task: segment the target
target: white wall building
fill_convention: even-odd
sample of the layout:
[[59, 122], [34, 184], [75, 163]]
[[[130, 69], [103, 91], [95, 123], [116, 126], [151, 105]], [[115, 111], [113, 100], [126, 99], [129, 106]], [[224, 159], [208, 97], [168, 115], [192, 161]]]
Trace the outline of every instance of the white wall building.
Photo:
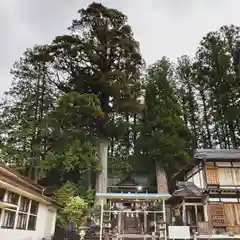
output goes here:
[[54, 234], [55, 228], [56, 217], [58, 206], [56, 202], [51, 198], [44, 195], [44, 188], [25, 179], [18, 173], [0, 164], [0, 240], [40, 240], [51, 236]]

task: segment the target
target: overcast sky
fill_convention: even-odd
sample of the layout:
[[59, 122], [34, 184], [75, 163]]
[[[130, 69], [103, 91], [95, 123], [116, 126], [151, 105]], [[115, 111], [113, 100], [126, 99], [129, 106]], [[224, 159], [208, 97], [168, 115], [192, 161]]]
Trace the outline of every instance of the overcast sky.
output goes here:
[[[209, 31], [214, 30], [225, 24], [231, 24], [240, 25], [240, 0], [106, 0], [101, 2], [111, 7], [117, 8], [128, 16], [129, 22], [132, 27], [135, 37], [140, 43], [142, 54], [148, 65], [164, 56], [168, 56], [171, 60], [175, 61], [177, 57], [185, 54], [192, 55], [203, 35]], [[70, 25], [72, 20], [77, 16], [77, 10], [86, 6], [92, 2], [91, 0], [0, 0], [0, 30], [1, 34], [0, 53], [0, 74], [1, 80], [0, 91], [0, 95], [9, 88], [12, 79], [9, 73], [11, 67], [14, 61], [18, 60], [26, 48], [30, 48], [35, 44], [41, 44], [50, 43], [54, 36], [64, 33], [66, 28]]]

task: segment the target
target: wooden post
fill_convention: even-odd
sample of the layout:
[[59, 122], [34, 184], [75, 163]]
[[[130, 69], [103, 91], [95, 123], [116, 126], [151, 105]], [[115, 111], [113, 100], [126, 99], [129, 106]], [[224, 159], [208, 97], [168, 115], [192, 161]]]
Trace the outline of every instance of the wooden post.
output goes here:
[[183, 199], [182, 202], [182, 217], [183, 225], [186, 225], [186, 206], [185, 199]]
[[117, 227], [118, 229], [118, 233], [121, 234], [121, 215], [122, 215], [120, 211], [118, 211], [118, 227]]
[[207, 223], [208, 219], [209, 221], [208, 216], [208, 196], [207, 196], [204, 203], [204, 219]]
[[154, 212], [154, 232], [156, 233], [157, 232], [157, 228], [156, 217], [156, 212]]
[[162, 204], [163, 208], [163, 219], [165, 228], [164, 231], [164, 239], [167, 240], [167, 236], [166, 221], [166, 210], [165, 199], [163, 199], [162, 202], [163, 206]]
[[147, 214], [145, 210], [144, 211], [144, 235], [146, 233], [147, 229]]
[[104, 208], [103, 210], [104, 203], [104, 199], [105, 198], [101, 197], [101, 211], [100, 226], [100, 240], [102, 240], [103, 234], [103, 220]]
[[196, 224], [198, 223], [198, 218], [197, 205], [194, 206], [195, 210], [194, 208], [195, 212], [195, 216]]

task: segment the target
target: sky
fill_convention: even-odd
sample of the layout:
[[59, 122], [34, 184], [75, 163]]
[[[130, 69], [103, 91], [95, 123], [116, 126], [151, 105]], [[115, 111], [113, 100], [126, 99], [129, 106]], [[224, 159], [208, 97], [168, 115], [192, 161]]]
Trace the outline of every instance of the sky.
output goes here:
[[[105, 0], [101, 1], [104, 5], [118, 9], [128, 16], [128, 21], [132, 28], [136, 39], [140, 42], [140, 46], [143, 57], [148, 65], [164, 56], [169, 57], [172, 61], [176, 61], [177, 57], [184, 55], [193, 55], [201, 39], [207, 32], [218, 29], [221, 25], [227, 25], [231, 24], [240, 25], [240, 17], [239, 13], [240, 5], [240, 0]], [[77, 10], [86, 7], [94, 0], [0, 0], [0, 31], [1, 35], [0, 52], [0, 97], [2, 97], [4, 91], [8, 90], [12, 81], [12, 77], [9, 72], [14, 62], [18, 60], [26, 49], [31, 47], [36, 44], [45, 44], [50, 43], [55, 36], [66, 33], [66, 28], [70, 25], [72, 20], [77, 17]]]

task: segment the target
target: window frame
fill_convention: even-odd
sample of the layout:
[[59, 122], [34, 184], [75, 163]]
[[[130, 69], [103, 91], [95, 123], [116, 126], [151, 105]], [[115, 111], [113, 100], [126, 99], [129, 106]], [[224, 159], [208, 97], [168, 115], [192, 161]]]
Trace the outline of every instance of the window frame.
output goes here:
[[[27, 230], [31, 231], [35, 231], [36, 230], [37, 220], [39, 208], [39, 202], [35, 201], [36, 200], [31, 200], [30, 204], [31, 203], [29, 207], [29, 211], [27, 225]], [[34, 225], [35, 225], [33, 229], [29, 228], [29, 223], [30, 217], [34, 217], [35, 218], [35, 222]], [[33, 213], [31, 212], [32, 208], [31, 209], [32, 205], [33, 202], [37, 204], [37, 206], [36, 213]]]
[[[31, 199], [20, 194], [5, 189], [5, 194], [3, 200], [5, 202], [9, 202], [8, 199], [9, 194], [14, 194], [18, 195], [18, 203], [16, 204], [17, 208], [13, 208], [7, 207], [2, 209], [0, 216], [0, 228], [7, 229], [13, 229], [31, 231], [36, 231], [38, 214], [39, 210], [39, 202]], [[8, 211], [13, 212], [15, 213], [13, 226], [7, 227], [9, 226], [4, 226], [5, 212], [7, 212]], [[34, 226], [33, 228], [29, 228], [29, 225], [30, 217], [35, 219]], [[36, 204], [36, 211], [35, 213], [31, 213], [31, 211], [32, 203]], [[22, 201], [28, 201], [27, 207], [28, 208], [24, 207], [22, 209]], [[25, 220], [19, 219], [23, 217], [21, 216], [26, 216]], [[24, 206], [26, 206], [26, 204], [23, 205]]]
[[[0, 201], [4, 201], [4, 198], [6, 194], [6, 189], [1, 187], [0, 188]], [[1, 191], [2, 191], [2, 192], [1, 193]], [[4, 195], [1, 195], [2, 194]]]
[[[206, 220], [206, 218], [204, 212], [204, 204], [195, 204], [191, 205], [186, 205], [186, 217], [187, 215], [186, 220], [188, 225], [198, 224], [196, 223], [200, 222], [205, 222]], [[201, 220], [199, 219], [200, 215], [202, 215], [202, 219]], [[191, 218], [192, 222], [190, 222], [190, 220]], [[193, 221], [195, 223], [192, 223]], [[189, 215], [190, 217], [189, 219]]]
[[[6, 196], [4, 200], [4, 202], [9, 203], [14, 205], [18, 205], [19, 203], [20, 198], [20, 194], [18, 194], [14, 192], [6, 190], [5, 192], [5, 196]], [[17, 201], [16, 202], [14, 201], [15, 202], [12, 201], [13, 199]], [[16, 195], [17, 197], [19, 198], [15, 199]], [[11, 196], [11, 197], [9, 200], [9, 196]]]
[[[12, 209], [3, 209], [1, 217], [1, 228], [6, 229], [14, 229], [16, 219], [16, 215], [17, 215], [16, 211]], [[4, 224], [5, 219], [6, 215], [5, 216], [6, 212], [9, 212], [14, 213], [13, 225], [12, 226], [8, 226]]]

